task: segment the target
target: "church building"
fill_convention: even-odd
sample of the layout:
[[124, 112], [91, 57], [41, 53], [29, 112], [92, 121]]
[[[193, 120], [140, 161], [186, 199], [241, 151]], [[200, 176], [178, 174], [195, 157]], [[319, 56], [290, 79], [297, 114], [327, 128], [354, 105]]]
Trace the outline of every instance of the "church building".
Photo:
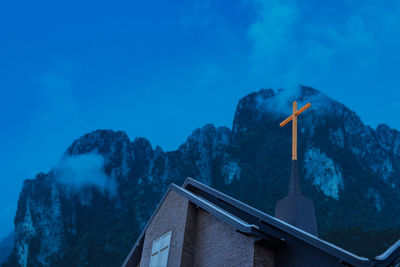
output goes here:
[[372, 259], [360, 257], [323, 240], [305, 230], [262, 212], [224, 194], [193, 179], [188, 178], [182, 187], [171, 184], [156, 210], [130, 252], [123, 264], [124, 267], [201, 266], [299, 266], [395, 266], [400, 260], [400, 242], [396, 243], [383, 254]]
[[252, 266], [279, 267], [294, 266], [304, 267], [357, 266], [400, 266], [400, 241], [397, 242], [384, 253], [372, 259], [358, 256], [351, 253], [319, 238], [313, 202], [302, 195], [298, 177], [297, 154], [297, 116], [311, 105], [309, 104], [297, 111], [297, 102], [293, 102], [293, 114], [280, 124], [283, 126], [291, 120], [293, 125], [292, 165], [289, 185], [288, 196], [277, 202], [274, 216], [269, 215], [193, 179], [188, 178], [182, 187], [171, 184], [146, 226], [123, 263], [123, 267], [149, 267], [233, 266], [248, 267]]

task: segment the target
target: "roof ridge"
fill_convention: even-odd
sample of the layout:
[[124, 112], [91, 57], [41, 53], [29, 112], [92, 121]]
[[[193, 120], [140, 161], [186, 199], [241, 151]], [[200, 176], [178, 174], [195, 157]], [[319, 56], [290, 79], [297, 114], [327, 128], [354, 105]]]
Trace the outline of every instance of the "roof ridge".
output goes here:
[[[305, 242], [310, 244], [314, 246], [317, 246], [316, 242], [322, 243], [327, 246], [331, 248], [339, 251], [357, 260], [365, 263], [370, 261], [368, 258], [361, 256], [355, 254], [326, 241], [321, 239], [316, 236], [288, 223], [270, 215], [255, 208], [234, 198], [219, 191], [196, 180], [192, 178], [188, 177], [184, 183], [183, 187], [187, 187], [189, 185], [195, 186], [199, 189], [203, 188], [213, 192], [225, 198], [230, 201], [235, 202], [249, 209], [266, 220], [265, 222], [270, 224], [275, 227], [277, 227], [286, 232], [293, 235], [293, 231], [294, 232], [303, 236], [295, 236]], [[311, 238], [315, 242], [310, 242], [306, 239]], [[240, 209], [242, 207], [236, 207]], [[306, 236], [307, 238], [303, 238]], [[283, 226], [285, 227], [278, 227]]]

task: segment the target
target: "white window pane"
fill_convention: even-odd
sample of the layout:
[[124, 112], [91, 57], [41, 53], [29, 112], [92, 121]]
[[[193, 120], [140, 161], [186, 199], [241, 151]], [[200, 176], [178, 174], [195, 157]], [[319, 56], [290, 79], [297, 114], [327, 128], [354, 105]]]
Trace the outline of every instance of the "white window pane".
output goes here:
[[167, 267], [168, 259], [169, 249], [171, 238], [171, 232], [168, 232], [168, 233], [164, 235], [158, 239], [154, 240], [152, 246], [152, 251], [150, 261], [150, 267]]
[[170, 242], [171, 234], [171, 232], [167, 233], [169, 234], [164, 235], [161, 239], [161, 243], [159, 248], [162, 249], [168, 246]]
[[167, 232], [166, 238], [168, 241], [169, 243], [171, 238], [171, 233], [173, 232], [169, 232], [168, 234]]
[[168, 260], [168, 255], [169, 249], [166, 249], [162, 250], [159, 254], [159, 256], [160, 260], [159, 259], [160, 266], [165, 267], [167, 266]]
[[166, 247], [166, 245], [167, 247], [169, 243], [168, 240], [164, 239], [166, 238], [161, 238], [160, 243], [159, 250], [160, 250]]
[[157, 254], [151, 257], [149, 267], [157, 267], [159, 266], [159, 262], [160, 256], [159, 258], [159, 253], [157, 253]]
[[153, 243], [152, 250], [152, 254], [153, 254], [161, 249], [160, 246], [161, 240], [159, 239], [155, 240]]

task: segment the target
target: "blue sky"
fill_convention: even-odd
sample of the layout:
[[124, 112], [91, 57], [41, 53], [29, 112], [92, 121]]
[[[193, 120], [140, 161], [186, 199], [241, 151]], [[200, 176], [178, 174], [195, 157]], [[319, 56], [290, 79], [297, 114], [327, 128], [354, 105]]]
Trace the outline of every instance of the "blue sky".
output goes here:
[[100, 128], [107, 128], [126, 131], [131, 138], [144, 135], [154, 145], [160, 145], [167, 150], [175, 149], [196, 128], [210, 122], [220, 126], [231, 126], [237, 101], [245, 95], [261, 88], [291, 87], [300, 84], [312, 86], [343, 102], [360, 115], [364, 122], [374, 127], [381, 122], [400, 130], [400, 121], [397, 114], [400, 107], [400, 1], [349, 0], [327, 1], [306, 0], [298, 1], [225, 0], [163, 1], [28, 1], [16, 0], [0, 2], [0, 122], [2, 127], [0, 133], [0, 165], [2, 172], [0, 182], [0, 237], [11, 231], [18, 195], [23, 181], [41, 171], [45, 172], [58, 163], [63, 152], [72, 141], [87, 132]]

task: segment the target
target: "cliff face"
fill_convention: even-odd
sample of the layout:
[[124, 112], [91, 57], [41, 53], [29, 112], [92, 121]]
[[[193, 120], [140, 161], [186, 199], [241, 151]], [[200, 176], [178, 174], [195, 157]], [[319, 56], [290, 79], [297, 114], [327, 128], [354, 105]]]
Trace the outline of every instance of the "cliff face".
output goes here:
[[0, 264], [1, 264], [7, 261], [8, 257], [10, 254], [13, 248], [14, 240], [14, 233], [10, 233], [10, 234], [0, 241]]
[[[312, 88], [301, 87], [294, 91], [264, 89], [240, 99], [235, 115], [232, 131], [224, 127], [216, 128], [211, 124], [195, 130], [177, 150], [166, 152], [159, 147], [153, 148], [147, 139], [140, 138], [130, 141], [125, 133], [108, 130], [99, 130], [85, 135], [75, 141], [66, 151], [58, 166], [46, 174], [38, 174], [34, 179], [25, 181], [20, 195], [15, 222], [15, 245], [7, 266], [116, 266], [122, 262], [170, 183], [181, 185], [188, 176], [208, 184], [268, 213], [273, 214], [275, 203], [286, 194], [290, 167], [291, 139], [291, 126], [280, 128], [278, 123], [291, 112], [291, 99], [297, 99], [300, 107], [308, 101], [314, 105], [299, 118], [299, 165], [303, 193], [315, 202], [317, 218], [321, 237], [352, 248], [356, 252], [363, 252], [358, 241], [352, 243], [344, 236], [340, 241], [332, 237], [334, 229], [359, 229], [364, 233], [368, 231], [380, 231], [398, 227], [400, 223], [398, 215], [400, 208], [396, 203], [400, 202], [399, 181], [400, 133], [382, 124], [376, 130], [364, 125], [356, 114], [343, 105]], [[372, 252], [377, 253], [382, 246], [377, 245]]]
[[316, 204], [319, 223], [322, 232], [334, 226], [349, 227], [358, 225], [375, 229], [384, 226], [392, 226], [399, 225], [393, 209], [398, 198], [399, 174], [398, 163], [400, 139], [399, 132], [384, 125], [379, 125], [376, 130], [364, 125], [358, 116], [342, 104], [311, 88], [303, 87], [299, 91], [293, 92], [294, 97], [282, 91], [262, 90], [246, 97], [240, 101], [234, 120], [231, 146], [237, 147], [237, 153], [233, 153], [239, 160], [242, 166], [246, 162], [249, 166], [248, 170], [242, 167], [242, 174], [248, 171], [261, 178], [260, 182], [267, 198], [261, 202], [267, 210], [272, 213], [275, 200], [279, 198], [286, 189], [290, 155], [291, 127], [287, 126], [283, 128], [278, 127], [278, 123], [288, 115], [291, 107], [288, 99], [298, 99], [299, 107], [310, 101], [313, 106], [299, 117], [299, 162], [302, 186], [304, 191]]
[[145, 138], [138, 138], [131, 142], [125, 133], [106, 130], [99, 130], [85, 135], [77, 140], [69, 147], [58, 165], [46, 174], [38, 174], [35, 179], [25, 181], [19, 200], [17, 214], [15, 220], [15, 246], [8, 264], [22, 266], [56, 266], [87, 265], [114, 266], [123, 260], [130, 247], [147, 221], [161, 197], [171, 182], [181, 184], [187, 176], [195, 176], [202, 182], [209, 183], [212, 171], [213, 159], [222, 153], [222, 149], [229, 143], [230, 130], [226, 128], [216, 128], [210, 124], [195, 131], [177, 151], [165, 152], [159, 147], [153, 148]]

